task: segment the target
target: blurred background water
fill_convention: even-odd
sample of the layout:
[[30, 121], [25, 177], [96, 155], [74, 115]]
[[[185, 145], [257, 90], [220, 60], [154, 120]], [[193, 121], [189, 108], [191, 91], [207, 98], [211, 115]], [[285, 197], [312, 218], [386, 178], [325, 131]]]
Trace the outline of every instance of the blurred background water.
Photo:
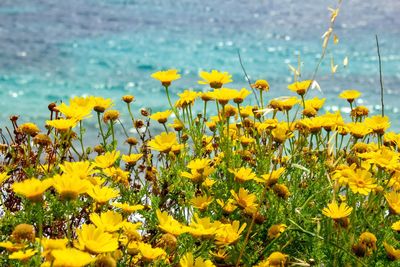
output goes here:
[[[300, 53], [303, 64], [303, 79], [310, 78], [321, 52], [321, 36], [330, 24], [328, 6], [335, 6], [336, 1], [316, 0], [301, 1], [291, 0], [205, 0], [199, 1], [181, 0], [0, 0], [0, 126], [8, 125], [8, 117], [12, 114], [21, 115], [21, 121], [36, 121], [43, 130], [44, 119], [48, 117], [47, 104], [53, 101], [67, 101], [71, 96], [94, 95], [109, 97], [115, 100], [117, 108], [122, 108], [121, 95], [132, 94], [137, 98], [133, 108], [150, 107], [156, 112], [167, 107], [164, 91], [157, 82], [150, 78], [151, 73], [161, 69], [176, 68], [182, 73], [183, 78], [173, 84], [172, 94], [187, 88], [204, 89], [197, 83], [199, 70], [217, 69], [230, 72], [235, 82], [229, 87], [240, 88], [247, 85], [238, 60], [237, 51], [241, 53], [245, 67], [252, 79], [267, 79], [272, 86], [268, 98], [291, 94], [285, 87], [293, 80], [287, 64], [297, 65], [297, 58]], [[375, 34], [379, 34], [384, 72], [386, 113], [392, 117], [392, 129], [400, 130], [398, 98], [400, 94], [400, 21], [398, 17], [400, 10], [400, 1], [344, 0], [335, 28], [340, 40], [338, 45], [332, 45], [317, 79], [323, 91], [311, 93], [327, 99], [326, 109], [348, 112], [346, 103], [336, 97], [341, 90], [353, 88], [364, 92], [358, 103], [368, 106], [373, 114], [380, 114], [379, 77], [375, 38]], [[338, 73], [332, 75], [330, 71], [330, 59], [332, 55], [339, 66]], [[349, 66], [344, 69], [341, 64], [345, 56], [349, 56]]]

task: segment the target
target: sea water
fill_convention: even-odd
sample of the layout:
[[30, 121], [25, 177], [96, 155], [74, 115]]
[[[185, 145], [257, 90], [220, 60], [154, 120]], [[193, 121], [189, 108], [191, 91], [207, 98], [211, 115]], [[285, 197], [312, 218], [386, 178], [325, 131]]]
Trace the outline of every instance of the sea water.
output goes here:
[[[228, 86], [237, 89], [248, 86], [238, 59], [238, 50], [242, 57], [243, 63], [251, 79], [267, 79], [272, 87], [265, 101], [278, 96], [295, 95], [286, 88], [294, 79], [287, 64], [297, 66], [299, 55], [302, 63], [302, 79], [310, 79], [321, 54], [323, 33], [328, 29], [330, 14], [327, 8], [336, 6], [336, 1], [316, 0], [299, 1], [293, 0], [173, 0], [0, 0], [0, 127], [9, 126], [8, 117], [13, 114], [21, 115], [20, 122], [34, 121], [44, 128], [44, 120], [50, 116], [47, 106], [50, 102], [67, 102], [71, 96], [95, 95], [112, 98], [116, 104], [116, 108], [125, 111], [120, 96], [133, 93], [137, 100], [132, 107], [136, 111], [143, 107], [151, 107], [154, 112], [168, 108], [164, 90], [150, 75], [155, 71], [172, 68], [179, 69], [183, 79], [174, 82], [171, 88], [172, 98], [176, 100], [176, 94], [184, 89], [205, 90], [204, 86], [197, 84], [199, 71], [215, 69], [232, 73], [234, 82]], [[375, 34], [379, 36], [383, 67], [385, 112], [392, 118], [392, 130], [400, 130], [398, 98], [400, 94], [400, 1], [344, 0], [334, 28], [339, 40], [337, 45], [330, 43], [326, 57], [316, 78], [323, 92], [314, 91], [309, 95], [327, 98], [325, 111], [342, 111], [344, 117], [348, 117], [348, 104], [337, 97], [341, 90], [356, 89], [364, 93], [357, 103], [367, 106], [373, 115], [380, 114], [380, 94], [379, 73]], [[338, 67], [336, 74], [330, 72], [331, 58]], [[87, 127], [95, 127], [96, 119], [92, 118]], [[342, 62], [346, 56], [350, 61], [345, 69]]]

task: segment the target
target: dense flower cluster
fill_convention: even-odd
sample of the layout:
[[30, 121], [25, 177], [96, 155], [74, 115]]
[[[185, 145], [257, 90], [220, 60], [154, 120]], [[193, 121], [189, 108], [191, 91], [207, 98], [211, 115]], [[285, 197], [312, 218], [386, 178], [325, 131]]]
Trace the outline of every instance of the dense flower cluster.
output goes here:
[[[263, 103], [267, 96], [259, 97], [257, 105], [248, 106], [245, 100], [253, 93], [245, 88], [239, 90], [222, 87], [232, 81], [230, 73], [215, 71], [201, 73], [199, 83], [209, 87], [207, 92], [184, 91], [173, 105], [168, 90], [181, 75], [175, 70], [156, 72], [152, 76], [165, 87], [170, 106], [169, 110], [152, 113], [142, 109], [140, 118], [133, 115], [131, 106], [134, 96], [123, 96], [136, 134], [130, 137], [119, 119], [120, 111], [110, 109], [113, 105], [112, 100], [99, 97], [72, 98], [68, 104], [49, 105], [52, 119], [47, 121], [45, 130], [32, 123], [18, 124], [13, 117], [14, 134], [11, 145], [2, 144], [3, 159], [0, 176], [2, 189], [1, 206], [3, 213], [0, 221], [1, 237], [0, 265], [71, 266], [250, 266], [323, 265], [327, 263], [341, 266], [350, 263], [364, 265], [387, 264], [400, 258], [397, 246], [400, 230], [400, 134], [387, 131], [391, 121], [385, 116], [369, 116], [367, 108], [357, 105], [355, 100], [362, 94], [354, 90], [343, 91], [339, 96], [349, 101], [352, 111], [347, 117], [340, 113], [321, 112], [326, 99], [306, 98], [313, 81], [297, 81], [287, 87], [301, 97], [275, 98]], [[86, 148], [83, 143], [84, 123], [94, 112], [98, 119], [100, 144], [93, 148]], [[270, 85], [264, 79], [251, 84], [261, 95], [269, 93]], [[120, 142], [125, 148], [118, 147], [115, 131], [120, 125], [126, 135], [126, 142]], [[153, 121], [162, 125], [165, 131], [154, 134], [149, 126]], [[194, 114], [196, 105], [204, 108], [202, 113]]]

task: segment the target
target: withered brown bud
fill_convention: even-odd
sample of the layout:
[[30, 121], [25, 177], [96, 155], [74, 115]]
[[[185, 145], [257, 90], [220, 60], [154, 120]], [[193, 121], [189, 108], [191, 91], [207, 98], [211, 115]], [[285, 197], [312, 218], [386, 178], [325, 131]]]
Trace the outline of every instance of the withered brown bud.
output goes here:
[[147, 109], [143, 108], [140, 110], [142, 116], [146, 117], [150, 115], [150, 113]]
[[144, 125], [144, 124], [143, 120], [137, 119], [139, 120], [135, 120], [134, 125], [135, 128], [139, 129], [143, 127]]
[[134, 146], [138, 144], [138, 140], [137, 139], [133, 137], [130, 137], [126, 139], [126, 143], [127, 143], [132, 146]]
[[51, 144], [51, 140], [49, 136], [45, 134], [40, 134], [40, 133], [36, 135], [33, 139], [34, 144], [42, 146], [47, 146]]
[[12, 122], [16, 122], [19, 118], [19, 116], [17, 115], [12, 115], [11, 114], [10, 119]]
[[23, 241], [34, 241], [35, 239], [35, 229], [32, 225], [28, 224], [18, 224], [14, 229], [11, 236], [12, 236], [13, 240], [14, 240], [19, 243]]
[[102, 145], [97, 145], [94, 147], [94, 151], [99, 155], [105, 152], [105, 151]]
[[185, 132], [184, 135], [183, 133], [181, 137], [182, 141], [182, 142], [186, 142], [189, 138], [189, 137]]
[[56, 106], [56, 103], [53, 102], [49, 104], [48, 107], [49, 111], [55, 111], [53, 110]]

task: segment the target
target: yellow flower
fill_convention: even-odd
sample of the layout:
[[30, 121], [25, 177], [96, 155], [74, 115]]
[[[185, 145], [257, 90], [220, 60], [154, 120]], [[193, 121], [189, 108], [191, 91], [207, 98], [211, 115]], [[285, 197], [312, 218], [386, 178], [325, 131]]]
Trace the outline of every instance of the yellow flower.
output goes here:
[[253, 180], [256, 178], [256, 174], [253, 172], [251, 168], [242, 167], [238, 169], [228, 169], [229, 172], [233, 174], [234, 174], [235, 181], [242, 183], [246, 181]]
[[13, 253], [9, 255], [9, 259], [14, 259], [24, 261], [26, 261], [31, 258], [31, 257], [37, 253], [37, 251], [33, 249], [26, 249], [28, 250], [13, 252]]
[[159, 135], [155, 136], [154, 139], [153, 139], [148, 142], [149, 147], [154, 150], [161, 151], [159, 152], [167, 153], [171, 150], [172, 146], [178, 144], [176, 137], [176, 134], [172, 132], [170, 133], [166, 133], [164, 132]]
[[242, 88], [238, 93], [238, 95], [234, 98], [234, 102], [238, 104], [242, 103], [247, 96], [251, 94], [251, 91], [247, 90], [246, 88]]
[[232, 199], [228, 199], [226, 203], [221, 199], [217, 199], [216, 201], [221, 208], [222, 208], [225, 213], [229, 214], [233, 212], [237, 207], [234, 203], [236, 202]]
[[111, 205], [122, 210], [123, 211], [127, 213], [132, 213], [136, 211], [144, 209], [144, 206], [139, 204], [137, 205], [131, 205], [127, 203], [119, 203], [115, 202], [111, 204]]
[[67, 119], [72, 119], [78, 121], [88, 118], [91, 116], [91, 106], [81, 106], [74, 104], [76, 105], [70, 104], [72, 105], [68, 106], [64, 103], [61, 103], [58, 107], [57, 105], [58, 110], [63, 114], [64, 114]]
[[138, 246], [138, 248], [143, 260], [148, 262], [166, 258], [167, 254], [166, 253], [163, 249], [159, 248], [151, 248], [153, 247], [149, 244], [140, 242]]
[[317, 97], [315, 97], [312, 99], [305, 100], [305, 107], [303, 108], [308, 108], [310, 107], [316, 110], [317, 111], [319, 111], [322, 107], [325, 102], [326, 98], [320, 99]]
[[58, 130], [59, 131], [64, 132], [69, 130], [77, 125], [77, 120], [73, 119], [59, 119], [55, 120], [48, 120], [46, 121], [46, 125], [50, 126]]
[[103, 119], [104, 122], [107, 123], [110, 121], [113, 122], [119, 119], [120, 115], [119, 111], [117, 110], [108, 110], [104, 112]]
[[392, 224], [391, 228], [395, 231], [400, 232], [400, 220]]
[[375, 250], [377, 249], [376, 245], [377, 239], [375, 235], [369, 232], [364, 232], [360, 235], [359, 239], [359, 243], [364, 246], [365, 246], [370, 249]]
[[232, 82], [231, 75], [227, 72], [220, 72], [216, 70], [213, 70], [210, 72], [201, 71], [199, 75], [203, 80], [198, 81], [199, 84], [209, 84], [211, 88], [218, 89], [222, 87], [225, 84]]
[[106, 99], [102, 97], [94, 97], [92, 101], [93, 101], [92, 105], [94, 110], [99, 113], [102, 113], [107, 109], [113, 106], [114, 105], [112, 99], [108, 98]]
[[361, 93], [359, 91], [355, 90], [344, 90], [339, 96], [340, 98], [345, 99], [350, 103], [354, 102], [353, 101], [361, 96]]
[[243, 232], [247, 225], [246, 223], [242, 224], [241, 228], [240, 226], [240, 222], [239, 221], [235, 221], [231, 224], [225, 224], [221, 226], [217, 232], [215, 239], [215, 241], [216, 245], [221, 246], [229, 245], [233, 244], [240, 238], [240, 234]]
[[218, 101], [221, 105], [226, 105], [229, 101], [234, 99], [239, 96], [239, 92], [237, 90], [228, 88], [221, 88], [219, 89], [214, 89], [214, 91], [210, 93], [212, 97], [213, 98]]
[[163, 86], [166, 87], [170, 86], [170, 85], [172, 81], [180, 79], [181, 76], [180, 75], [176, 69], [172, 69], [164, 71], [159, 71], [152, 74], [151, 77], [155, 79], [160, 81]]
[[111, 167], [116, 162], [120, 155], [120, 152], [115, 150], [111, 152], [107, 152], [103, 155], [100, 155], [95, 158], [94, 162], [94, 166], [103, 169]]
[[368, 116], [369, 112], [369, 109], [367, 107], [363, 106], [358, 106], [352, 109], [350, 114], [351, 116], [352, 117], [358, 119], [356, 118], [360, 118]]
[[400, 250], [395, 248], [386, 242], [383, 242], [383, 245], [387, 254], [387, 256], [390, 260], [395, 261], [400, 259]]
[[253, 86], [251, 87], [257, 89], [261, 91], [268, 91], [270, 87], [268, 82], [265, 80], [256, 80], [256, 82], [250, 86]]
[[215, 266], [210, 260], [206, 260], [200, 257], [194, 258], [193, 254], [190, 252], [188, 253], [187, 253], [180, 259], [179, 264], [180, 267], [211, 267]]
[[151, 115], [150, 118], [157, 121], [162, 124], [166, 123], [168, 118], [172, 113], [172, 110], [168, 110], [161, 112], [157, 112]]
[[1, 172], [0, 175], [0, 185], [8, 179], [10, 178], [10, 177], [7, 172]]
[[286, 263], [288, 255], [284, 254], [280, 252], [272, 252], [269, 257], [264, 261], [255, 266], [256, 267], [279, 267], [286, 266]]
[[173, 124], [169, 124], [169, 127], [171, 127], [176, 131], [180, 131], [184, 128], [184, 124], [179, 120], [175, 119], [174, 120]]
[[285, 98], [287, 99], [280, 100], [280, 106], [281, 106], [283, 110], [288, 111], [295, 105], [299, 103], [299, 100], [295, 97], [291, 97], [289, 98]]
[[268, 174], [261, 175], [261, 179], [259, 178], [256, 179], [256, 181], [263, 183], [265, 183], [267, 187], [271, 187], [277, 183], [280, 176], [284, 173], [285, 169], [284, 167], [280, 167], [279, 169], [275, 170]]
[[101, 228], [105, 231], [111, 233], [115, 232], [122, 228], [122, 227], [125, 222], [123, 219], [121, 214], [113, 211], [109, 211], [101, 213], [100, 216], [98, 214], [94, 213], [90, 214], [90, 219], [93, 224], [97, 226], [95, 227]]
[[72, 162], [64, 161], [63, 164], [58, 165], [63, 173], [69, 176], [75, 176], [80, 178], [81, 179], [86, 179], [88, 178], [95, 173], [94, 166], [88, 161], [82, 161]]
[[47, 260], [51, 260], [51, 259], [50, 255], [53, 250], [56, 250], [65, 249], [69, 241], [69, 240], [65, 238], [63, 239], [56, 239], [42, 238], [41, 240], [41, 244], [43, 248], [43, 252], [42, 252], [41, 256], [46, 258]]
[[159, 223], [158, 227], [165, 232], [177, 236], [187, 232], [188, 230], [186, 226], [185, 227], [166, 212], [162, 212], [158, 209], [156, 213]]
[[357, 139], [361, 139], [362, 138], [370, 133], [371, 133], [371, 129], [368, 127], [363, 123], [352, 123], [354, 122], [347, 124], [348, 127], [352, 136]]
[[36, 124], [28, 122], [28, 123], [21, 124], [18, 128], [18, 131], [28, 135], [33, 136], [37, 135], [40, 131], [40, 130]]
[[96, 186], [91, 187], [86, 193], [92, 198], [94, 199], [96, 203], [100, 204], [104, 204], [110, 200], [119, 196], [119, 191], [106, 186], [102, 187], [98, 185], [94, 185]]
[[127, 186], [129, 185], [129, 178], [130, 174], [128, 171], [124, 171], [120, 168], [111, 167], [103, 170], [104, 174], [112, 178], [113, 181], [122, 183], [123, 184]]
[[352, 176], [349, 177], [348, 184], [350, 188], [353, 193], [359, 193], [363, 195], [368, 195], [371, 191], [373, 189], [377, 187], [376, 183], [375, 185], [375, 180], [376, 179], [372, 178], [372, 175], [369, 171], [361, 169], [357, 169]]
[[111, 234], [106, 232], [102, 228], [98, 228], [94, 225], [90, 225], [84, 224], [81, 229], [76, 230], [77, 237], [77, 241], [74, 242], [75, 247], [81, 250], [86, 251], [92, 254], [99, 254], [103, 253], [112, 252], [118, 249], [118, 239]]
[[389, 210], [391, 214], [395, 214], [399, 215], [400, 213], [400, 193], [392, 191], [393, 192], [391, 192], [385, 194], [385, 198], [388, 203], [389, 206]]
[[189, 233], [193, 236], [197, 238], [201, 238], [210, 239], [214, 238], [218, 230], [221, 226], [221, 224], [219, 221], [211, 222], [211, 221], [210, 217], [200, 218], [197, 213], [195, 213], [189, 227], [187, 228]]
[[288, 128], [287, 124], [278, 124], [276, 128], [271, 131], [274, 141], [281, 144], [285, 142], [286, 140], [292, 136], [293, 136], [293, 134]]
[[84, 180], [80, 178], [78, 177], [80, 176], [71, 176], [66, 174], [60, 175], [56, 174], [53, 178], [53, 186], [62, 199], [67, 200], [72, 200], [77, 199], [79, 195], [87, 192], [92, 185], [91, 184], [88, 180]]
[[379, 115], [375, 115], [377, 116], [370, 117], [365, 119], [365, 125], [371, 129], [372, 129], [373, 132], [380, 135], [383, 135], [385, 132], [390, 126], [390, 121], [388, 117], [386, 116], [383, 117]]
[[76, 106], [80, 108], [92, 109], [94, 106], [95, 101], [95, 97], [91, 96], [87, 96], [89, 97], [74, 97], [69, 100], [70, 106]]
[[233, 190], [230, 191], [232, 195], [236, 202], [236, 204], [247, 211], [251, 213], [255, 212], [257, 209], [257, 204], [255, 203], [257, 199], [255, 194], [250, 194], [246, 189], [242, 188], [240, 188], [238, 193], [237, 193]]
[[324, 215], [335, 220], [336, 220], [348, 217], [351, 213], [353, 209], [352, 207], [347, 206], [347, 204], [343, 202], [340, 205], [340, 206], [334, 201], [329, 204], [328, 203], [328, 207], [323, 209], [322, 212]]
[[63, 249], [52, 250], [51, 254], [54, 258], [54, 263], [53, 261], [52, 266], [57, 267], [81, 267], [86, 266], [96, 260], [96, 258], [91, 256], [90, 254], [73, 248], [67, 248]]
[[200, 210], [201, 211], [203, 211], [212, 203], [213, 199], [211, 196], [203, 195], [205, 196], [199, 196], [191, 199], [190, 203], [196, 208]]
[[201, 93], [192, 91], [193, 90], [186, 90], [182, 93], [178, 94], [179, 98], [180, 96], [179, 100], [176, 101], [175, 106], [176, 107], [181, 108], [185, 108], [186, 106], [193, 105], [195, 101], [195, 99], [201, 95]]
[[43, 195], [46, 190], [50, 187], [52, 186], [52, 180], [50, 179], [41, 180], [34, 178], [30, 178], [32, 179], [27, 179], [21, 182], [17, 182], [12, 185], [12, 188], [15, 193], [21, 195], [34, 202], [39, 202], [43, 200]]
[[11, 241], [7, 241], [5, 242], [0, 242], [0, 247], [7, 249], [7, 251], [14, 252], [25, 248], [28, 246], [22, 243], [12, 243]]
[[284, 224], [274, 224], [276, 225], [272, 225], [268, 230], [268, 236], [271, 240], [272, 239], [279, 237], [286, 229], [288, 227]]
[[288, 88], [290, 90], [294, 92], [295, 92], [301, 96], [303, 96], [307, 91], [310, 87], [313, 81], [311, 80], [306, 80], [304, 81], [296, 82], [289, 85]]

